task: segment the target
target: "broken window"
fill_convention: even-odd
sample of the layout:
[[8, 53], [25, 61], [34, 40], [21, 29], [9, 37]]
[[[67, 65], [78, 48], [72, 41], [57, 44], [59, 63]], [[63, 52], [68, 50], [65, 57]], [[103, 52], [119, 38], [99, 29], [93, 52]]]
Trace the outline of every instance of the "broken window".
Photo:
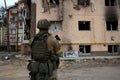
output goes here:
[[15, 37], [10, 37], [10, 42], [12, 43], [16, 42], [16, 41]]
[[78, 0], [78, 5], [86, 6], [90, 5], [90, 0]]
[[79, 21], [78, 25], [79, 23], [79, 30], [90, 30], [90, 21]]
[[55, 32], [63, 30], [62, 29], [62, 22], [60, 21], [51, 21], [51, 25], [49, 29], [49, 30], [51, 33]]
[[105, 6], [115, 6], [115, 1], [117, 0], [105, 0]]
[[49, 4], [48, 9], [48, 11], [50, 7], [51, 9], [53, 7], [54, 8], [59, 5], [59, 0], [48, 0], [47, 4], [48, 2]]
[[90, 53], [91, 51], [91, 46], [89, 45], [79, 45], [79, 49], [80, 53]]
[[17, 23], [12, 21], [10, 23], [10, 29], [16, 28], [17, 27]]
[[16, 34], [16, 29], [11, 29], [11, 34]]
[[50, 8], [55, 8], [57, 6], [61, 6], [63, 4], [63, 0], [58, 1], [60, 0], [42, 0], [42, 10], [41, 8], [42, 12], [46, 12], [49, 11], [50, 13]]
[[108, 52], [111, 53], [118, 52], [118, 47], [120, 46], [116, 45], [108, 45]]
[[118, 21], [106, 21], [106, 25], [107, 31], [114, 31], [118, 30]]
[[59, 0], [50, 0], [49, 2], [52, 4], [59, 4]]
[[19, 27], [18, 32], [20, 34], [22, 34], [23, 33], [23, 29], [20, 29]]
[[22, 42], [22, 37], [18, 37], [18, 42]]
[[22, 21], [19, 22], [20, 27], [22, 27]]
[[16, 50], [16, 46], [15, 45], [11, 45], [11, 49], [10, 47], [11, 51], [15, 51]]

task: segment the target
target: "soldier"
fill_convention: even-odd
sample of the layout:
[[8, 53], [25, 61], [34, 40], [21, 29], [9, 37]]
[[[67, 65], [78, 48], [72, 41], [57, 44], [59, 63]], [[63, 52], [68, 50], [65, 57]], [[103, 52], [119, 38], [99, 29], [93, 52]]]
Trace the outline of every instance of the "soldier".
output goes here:
[[42, 19], [38, 21], [37, 28], [39, 29], [39, 33], [35, 36], [31, 45], [31, 59], [32, 59], [29, 64], [28, 67], [28, 68], [30, 71], [30, 80], [57, 80], [56, 77], [55, 75], [54, 77], [54, 73], [56, 73], [56, 70], [59, 64], [59, 56], [58, 56], [61, 52], [59, 43], [58, 42], [55, 37], [54, 37], [50, 34], [48, 32], [48, 28], [49, 30], [50, 23], [49, 21], [45, 19]]

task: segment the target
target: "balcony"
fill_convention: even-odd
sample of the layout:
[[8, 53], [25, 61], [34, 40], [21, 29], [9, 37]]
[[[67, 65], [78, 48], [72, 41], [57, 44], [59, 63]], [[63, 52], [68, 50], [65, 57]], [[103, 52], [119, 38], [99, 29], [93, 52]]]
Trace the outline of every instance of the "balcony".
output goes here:
[[17, 26], [17, 24], [10, 24], [10, 28], [16, 28]]
[[12, 9], [11, 12], [12, 15], [17, 15], [18, 11], [17, 9]]
[[19, 21], [23, 21], [24, 19], [25, 18], [21, 15], [23, 14], [19, 14]]
[[13, 22], [17, 22], [17, 16], [15, 17], [10, 18], [10, 21]]
[[1, 18], [0, 21], [0, 23], [3, 23], [4, 22]]

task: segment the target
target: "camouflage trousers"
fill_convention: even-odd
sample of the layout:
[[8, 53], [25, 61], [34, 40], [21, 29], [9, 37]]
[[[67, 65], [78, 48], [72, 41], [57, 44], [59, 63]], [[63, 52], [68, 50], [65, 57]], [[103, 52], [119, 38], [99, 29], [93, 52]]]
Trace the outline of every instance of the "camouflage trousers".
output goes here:
[[31, 76], [30, 80], [49, 80], [49, 76], [47, 75], [37, 73], [37, 74], [34, 75], [36, 76]]
[[30, 79], [31, 80], [57, 80], [57, 70], [55, 70], [54, 69], [53, 74], [52, 76], [48, 76], [46, 73], [46, 75], [37, 73], [38, 74], [35, 74], [34, 78], [32, 75]]
[[51, 80], [57, 80], [57, 70], [56, 68], [53, 72], [53, 75], [48, 79]]
[[29, 74], [30, 74], [30, 80], [57, 80], [57, 69], [53, 70], [53, 64], [51, 62], [45, 63], [34, 62], [32, 63], [31, 64], [30, 68], [31, 66], [31, 70]]

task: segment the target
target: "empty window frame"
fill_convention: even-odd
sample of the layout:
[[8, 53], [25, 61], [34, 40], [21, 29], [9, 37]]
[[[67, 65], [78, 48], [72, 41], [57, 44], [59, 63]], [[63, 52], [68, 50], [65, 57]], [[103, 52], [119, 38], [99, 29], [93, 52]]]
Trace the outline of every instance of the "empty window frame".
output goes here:
[[22, 21], [20, 21], [19, 24], [19, 28], [20, 28], [24, 27], [22, 25]]
[[120, 46], [116, 45], [108, 45], [108, 52], [111, 53], [118, 52], [118, 47]]
[[79, 24], [78, 28], [79, 26], [79, 30], [90, 30], [90, 21], [79, 21], [78, 26]]
[[18, 29], [18, 33], [21, 34], [23, 33], [23, 29]]
[[15, 43], [16, 41], [15, 37], [10, 37], [10, 41], [11, 43]]
[[22, 42], [22, 37], [18, 37], [18, 42]]
[[4, 18], [4, 14], [2, 13], [0, 13], [0, 19]]
[[79, 45], [79, 49], [80, 53], [90, 53], [91, 51], [91, 46], [89, 45]]
[[3, 12], [2, 14], [2, 18], [5, 18], [5, 16]]
[[105, 6], [115, 6], [115, 4], [116, 0], [105, 0]]
[[11, 29], [11, 34], [16, 34], [16, 29]]
[[62, 22], [60, 21], [51, 21], [51, 25], [49, 29], [49, 30], [51, 33], [61, 31], [62, 29]]
[[90, 5], [90, 0], [78, 0], [78, 5], [86, 6]]
[[52, 4], [59, 4], [59, 0], [50, 0], [49, 2]]
[[16, 45], [11, 45], [10, 44], [11, 48], [10, 47], [11, 51], [15, 51], [16, 49]]
[[106, 21], [106, 25], [107, 31], [117, 31], [118, 29], [118, 21]]

